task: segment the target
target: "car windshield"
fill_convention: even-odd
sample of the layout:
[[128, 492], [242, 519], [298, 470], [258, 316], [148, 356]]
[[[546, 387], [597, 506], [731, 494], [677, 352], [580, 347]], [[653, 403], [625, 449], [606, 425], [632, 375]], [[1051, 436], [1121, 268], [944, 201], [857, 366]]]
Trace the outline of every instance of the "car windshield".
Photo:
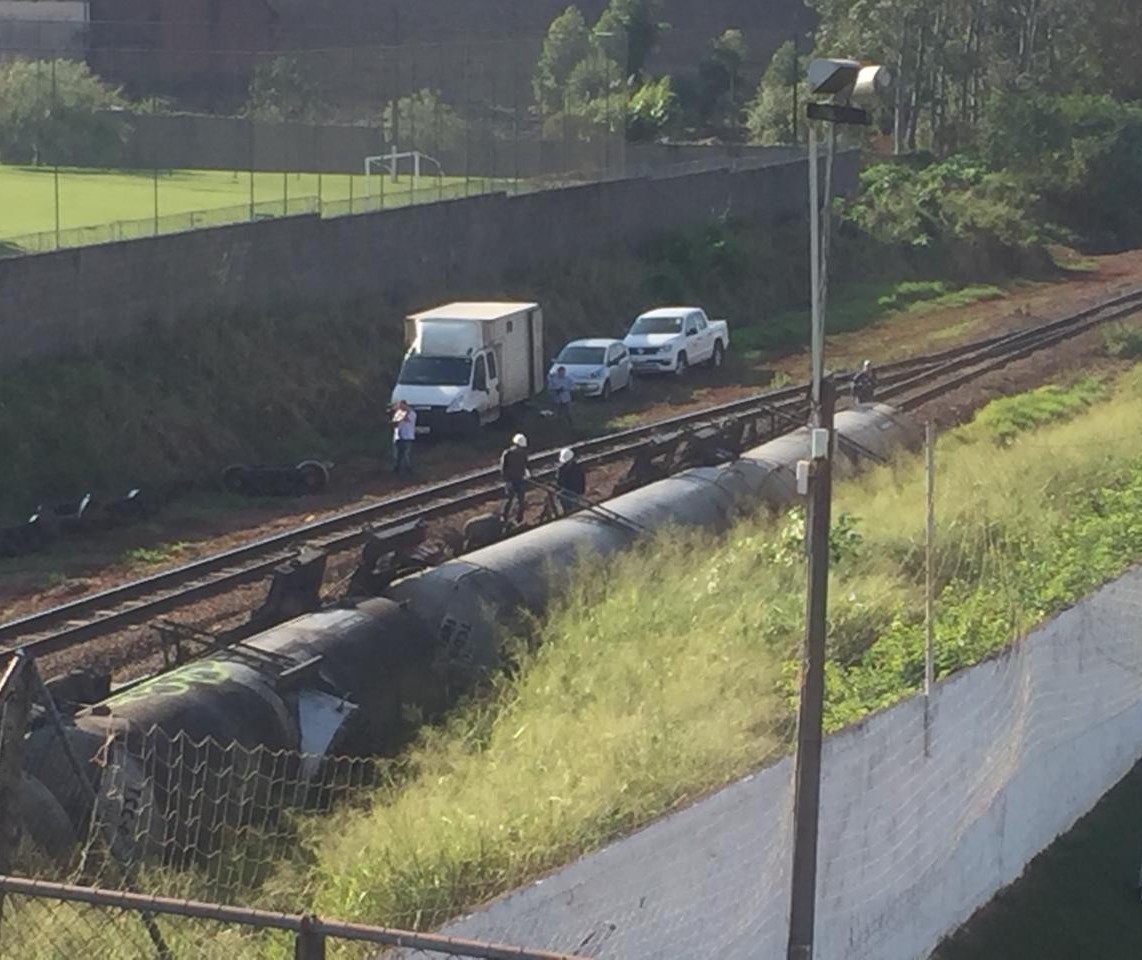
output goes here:
[[450, 357], [433, 357], [413, 355], [406, 358], [401, 368], [397, 383], [409, 385], [426, 385], [463, 386], [470, 384], [472, 363], [470, 358]]
[[631, 329], [631, 334], [655, 334], [678, 333], [682, 331], [682, 316], [668, 316], [666, 317], [641, 317], [637, 319]]
[[569, 345], [563, 349], [557, 358], [557, 363], [571, 365], [602, 364], [605, 356], [605, 348], [573, 345]]

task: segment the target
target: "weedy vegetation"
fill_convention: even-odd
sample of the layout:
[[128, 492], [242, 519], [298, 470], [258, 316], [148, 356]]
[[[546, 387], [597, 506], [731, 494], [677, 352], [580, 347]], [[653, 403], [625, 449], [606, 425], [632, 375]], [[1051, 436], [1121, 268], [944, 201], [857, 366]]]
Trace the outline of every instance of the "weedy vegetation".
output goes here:
[[[804, 589], [803, 518], [797, 511], [782, 518], [757, 517], [723, 541], [677, 530], [609, 563], [585, 562], [572, 590], [536, 629], [542, 644], [520, 654], [519, 670], [498, 680], [489, 696], [456, 712], [447, 723], [431, 729], [399, 760], [399, 776], [339, 813], [300, 821], [295, 854], [241, 896], [247, 900], [366, 922], [429, 927], [582, 854], [774, 759], [791, 747]], [[1109, 386], [1085, 380], [1045, 402], [1040, 391], [984, 410], [971, 424], [942, 436], [937, 451], [937, 674], [944, 677], [998, 651], [1044, 619], [1123, 572], [1142, 552], [1142, 367]], [[833, 731], [916, 692], [923, 681], [924, 480], [919, 457], [909, 457], [839, 485], [832, 542], [827, 725]], [[235, 956], [260, 956], [254, 944], [237, 940]]]

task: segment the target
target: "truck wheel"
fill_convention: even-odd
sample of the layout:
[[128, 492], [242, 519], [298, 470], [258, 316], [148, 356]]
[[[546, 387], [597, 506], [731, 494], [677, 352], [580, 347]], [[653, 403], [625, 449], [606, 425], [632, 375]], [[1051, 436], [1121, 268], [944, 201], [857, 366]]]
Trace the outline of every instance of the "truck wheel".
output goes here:
[[720, 369], [723, 365], [724, 361], [724, 349], [721, 342], [716, 340], [709, 365], [714, 370]]
[[611, 387], [609, 379], [604, 382], [601, 392], [600, 397], [603, 402], [609, 401], [611, 394]]
[[675, 374], [680, 377], [687, 373], [688, 365], [688, 360], [686, 352], [681, 352], [677, 358]]

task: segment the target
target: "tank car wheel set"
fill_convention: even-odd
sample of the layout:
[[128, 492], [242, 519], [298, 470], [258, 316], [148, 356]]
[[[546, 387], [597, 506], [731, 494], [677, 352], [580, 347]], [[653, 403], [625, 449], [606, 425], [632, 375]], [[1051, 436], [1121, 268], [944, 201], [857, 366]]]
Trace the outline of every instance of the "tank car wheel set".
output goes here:
[[24, 523], [0, 528], [0, 557], [17, 557], [42, 550], [64, 537], [96, 534], [143, 521], [155, 513], [159, 505], [156, 498], [135, 487], [122, 496], [111, 499], [101, 499], [88, 492], [74, 500], [39, 505]]
[[[184, 594], [209, 592], [272, 575], [271, 594], [245, 625], [226, 637], [175, 637], [173, 644], [197, 645], [205, 655], [110, 692], [102, 679], [86, 690], [82, 678], [53, 682], [60, 699], [77, 704], [63, 732], [69, 749], [61, 751], [59, 730], [42, 724], [28, 738], [25, 809], [42, 809], [45, 822], [70, 823], [78, 837], [96, 809], [118, 837], [130, 838], [133, 856], [159, 857], [177, 847], [179, 824], [197, 823], [204, 835], [246, 816], [252, 804], [275, 809], [274, 770], [255, 771], [240, 783], [220, 774], [210, 790], [184, 790], [176, 751], [153, 750], [145, 767], [132, 757], [149, 731], [195, 743], [237, 744], [270, 761], [277, 751], [317, 758], [299, 772], [319, 786], [323, 757], [386, 754], [406, 743], [420, 721], [438, 716], [506, 663], [499, 643], [506, 629], [540, 615], [561, 591], [584, 552], [604, 558], [628, 549], [640, 536], [677, 525], [725, 531], [743, 514], [797, 503], [796, 464], [807, 456], [806, 389], [801, 385], [578, 445], [583, 462], [630, 461], [610, 500], [445, 560], [427, 536], [427, 523], [498, 496], [494, 471], [483, 471], [275, 537], [207, 561], [218, 578], [211, 582], [200, 564], [160, 575]], [[1135, 291], [1058, 321], [913, 359], [881, 365], [877, 401], [836, 414], [837, 474], [852, 473], [862, 461], [886, 461], [895, 449], [917, 446], [921, 430], [903, 413], [962, 383], [1105, 322], [1137, 312], [1142, 291]], [[0, 641], [36, 656], [100, 634], [99, 625], [65, 626], [76, 610], [104, 610], [102, 626], [155, 620], [155, 608], [141, 605], [118, 615], [105, 596], [0, 626]], [[322, 603], [321, 588], [327, 553], [362, 547], [361, 561], [341, 599]], [[78, 798], [65, 753], [91, 774], [91, 791]], [[537, 455], [533, 472], [541, 482], [552, 469], [554, 453]], [[315, 545], [305, 557], [281, 549], [301, 538]], [[499, 535], [471, 523], [471, 546]], [[140, 796], [152, 814], [139, 822]], [[179, 605], [169, 597], [156, 604], [166, 611]]]
[[227, 492], [248, 497], [293, 497], [316, 494], [325, 490], [328, 485], [333, 463], [310, 458], [292, 466], [276, 466], [235, 464], [228, 467], [222, 473], [222, 485]]

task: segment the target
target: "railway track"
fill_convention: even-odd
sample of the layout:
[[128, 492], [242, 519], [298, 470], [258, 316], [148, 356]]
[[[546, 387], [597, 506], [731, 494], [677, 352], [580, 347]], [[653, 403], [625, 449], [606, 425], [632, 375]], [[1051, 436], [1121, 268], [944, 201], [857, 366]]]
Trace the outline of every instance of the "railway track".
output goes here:
[[[471, 473], [338, 514], [161, 573], [0, 624], [0, 652], [21, 647], [35, 658], [57, 653], [260, 580], [308, 546], [334, 555], [360, 546], [370, 536], [420, 519], [433, 520], [470, 510], [498, 496], [501, 488], [496, 468]], [[975, 378], [1097, 326], [1142, 311], [1142, 289], [1123, 294], [1063, 318], [1020, 331], [996, 335], [934, 353], [880, 365], [877, 397], [911, 410]], [[579, 443], [575, 447], [584, 466], [595, 466], [633, 459], [657, 444], [723, 431], [729, 423], [751, 428], [750, 440], [759, 442], [805, 422], [808, 410], [806, 384], [799, 384]], [[554, 469], [557, 451], [548, 449], [532, 457], [533, 470], [538, 478]], [[851, 378], [847, 374], [837, 377], [843, 383]]]

